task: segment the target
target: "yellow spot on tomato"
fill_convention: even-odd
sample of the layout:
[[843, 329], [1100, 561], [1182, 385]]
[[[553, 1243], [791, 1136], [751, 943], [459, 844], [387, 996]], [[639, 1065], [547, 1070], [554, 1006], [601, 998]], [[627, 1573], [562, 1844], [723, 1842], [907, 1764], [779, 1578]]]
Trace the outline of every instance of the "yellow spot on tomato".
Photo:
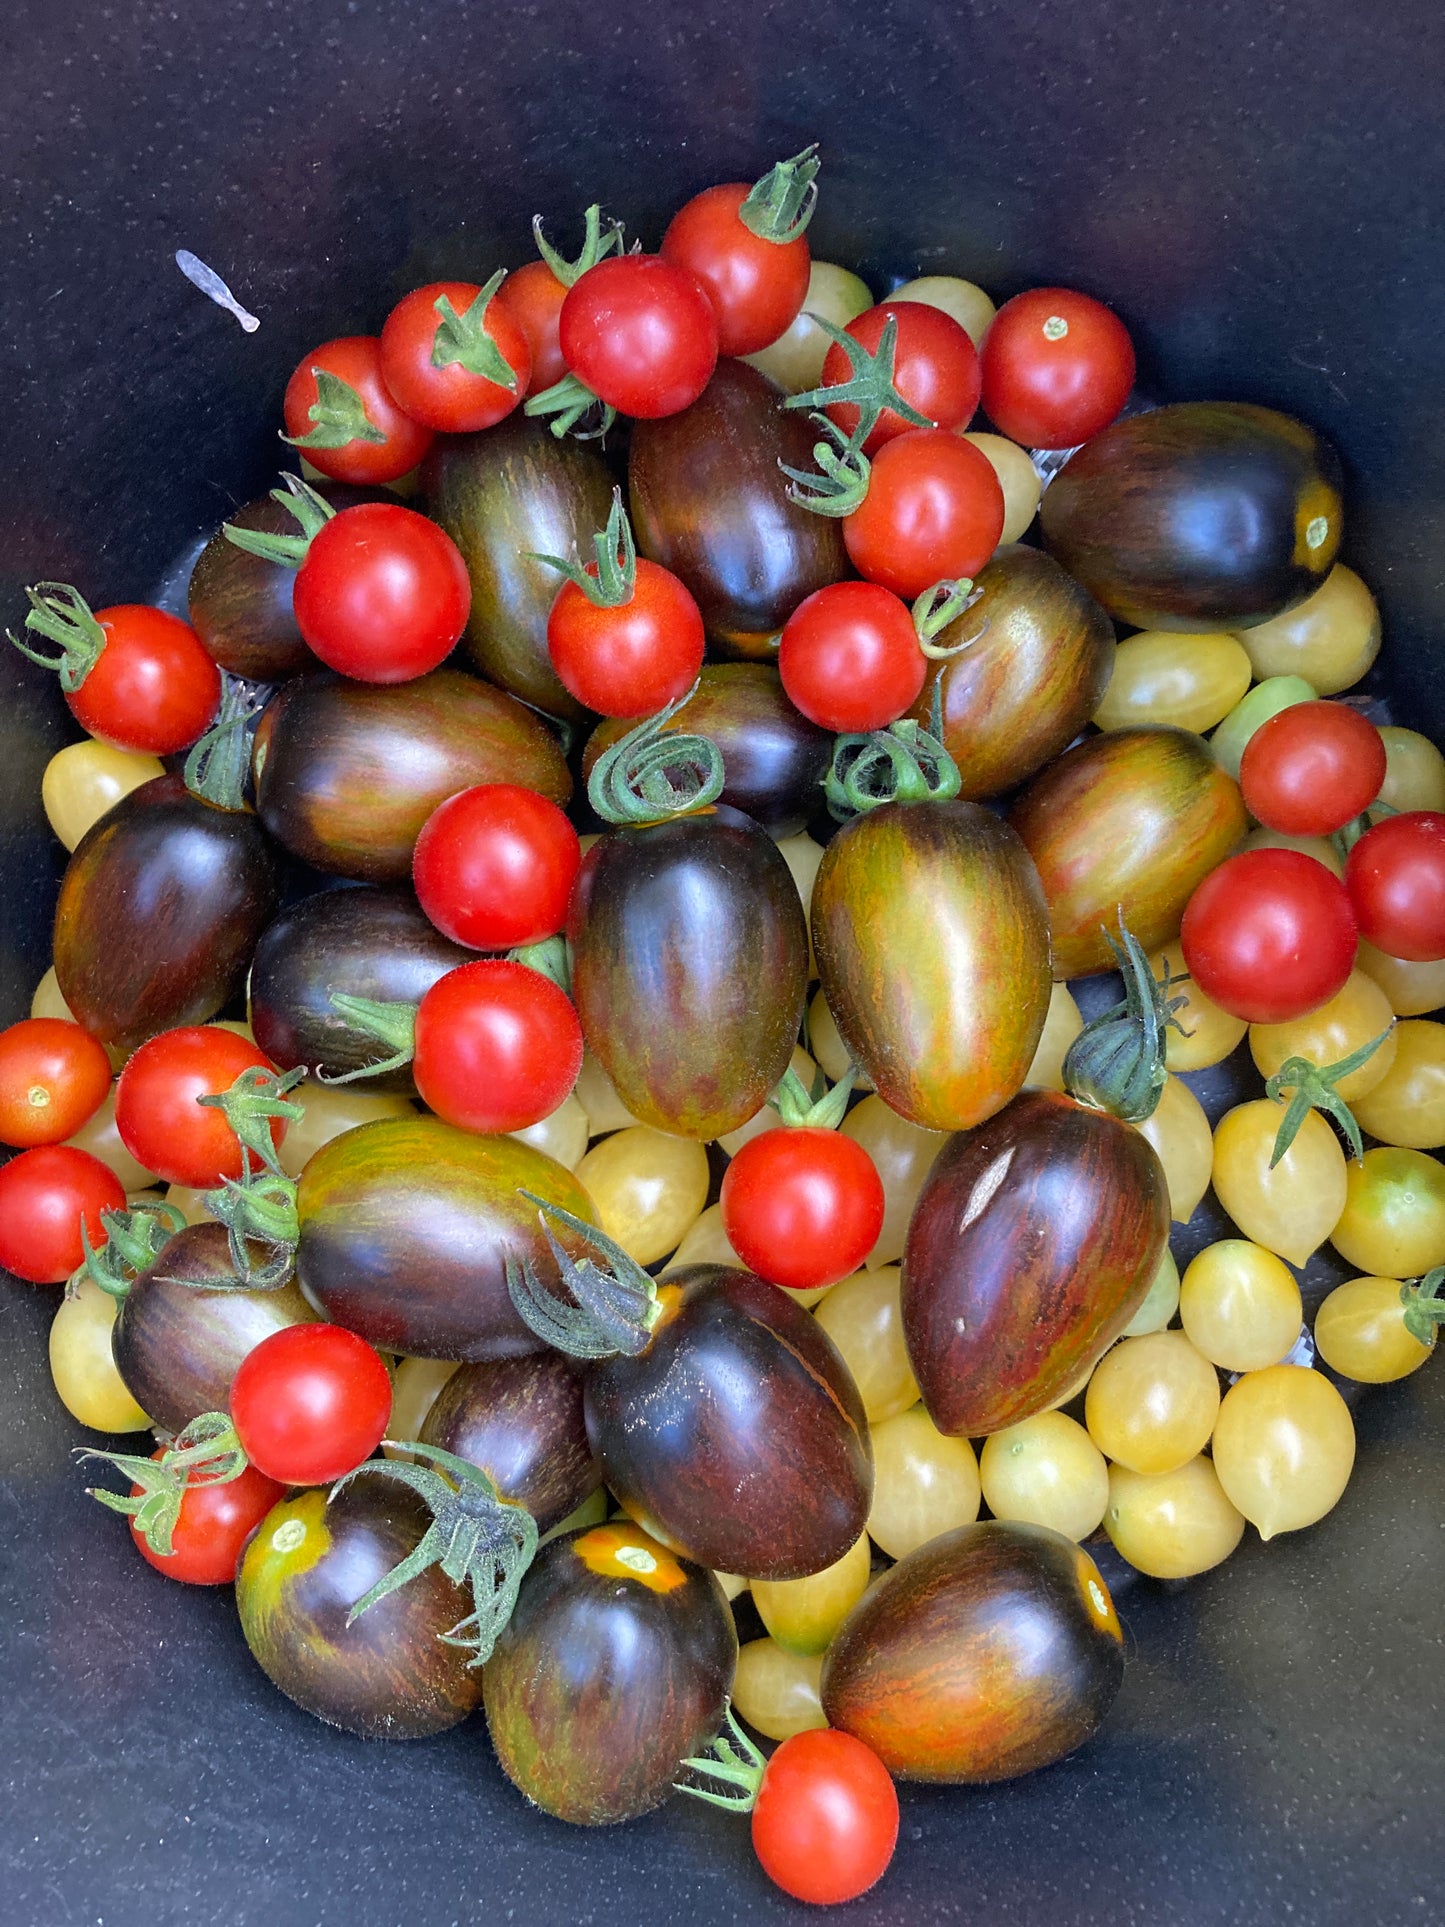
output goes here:
[[685, 1584], [687, 1576], [676, 1558], [641, 1528], [628, 1521], [619, 1521], [591, 1529], [573, 1542], [573, 1552], [589, 1570], [602, 1576], [632, 1579], [659, 1593], [667, 1593]]

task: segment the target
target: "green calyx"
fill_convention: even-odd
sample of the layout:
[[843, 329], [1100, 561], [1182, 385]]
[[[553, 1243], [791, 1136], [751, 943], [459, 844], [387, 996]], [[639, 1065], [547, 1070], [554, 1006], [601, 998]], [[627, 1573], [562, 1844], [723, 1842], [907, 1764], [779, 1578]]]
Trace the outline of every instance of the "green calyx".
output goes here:
[[884, 324], [876, 351], [871, 351], [844, 330], [819, 315], [809, 317], [846, 353], [850, 374], [844, 382], [790, 396], [783, 402], [786, 408], [826, 409], [842, 404], [854, 404], [859, 410], [859, 419], [850, 440], [860, 451], [885, 411], [890, 411], [913, 427], [932, 427], [937, 424], [909, 404], [896, 389], [894, 378], [897, 331], [897, 318], [890, 314]]
[[1167, 1028], [1182, 1029], [1173, 1013], [1188, 1000], [1183, 995], [1170, 999], [1167, 992], [1183, 978], [1154, 977], [1142, 947], [1125, 925], [1120, 912], [1120, 943], [1107, 930], [1103, 932], [1123, 977], [1125, 998], [1085, 1026], [1070, 1046], [1063, 1063], [1064, 1086], [1077, 1101], [1131, 1123], [1142, 1123], [1155, 1113], [1167, 1078], [1165, 1047]]
[[570, 289], [583, 274], [609, 254], [623, 252], [625, 244], [622, 223], [612, 220], [604, 225], [599, 205], [594, 203], [584, 213], [584, 246], [576, 259], [568, 260], [546, 241], [541, 215], [534, 217], [532, 225], [538, 253], [559, 282]]
[[684, 1782], [674, 1782], [674, 1789], [728, 1810], [744, 1814], [751, 1812], [756, 1803], [767, 1762], [760, 1750], [739, 1726], [729, 1700], [724, 1707], [724, 1726], [702, 1755], [684, 1758], [681, 1765], [718, 1783], [725, 1791], [716, 1791]]
[[809, 1090], [790, 1066], [771, 1095], [770, 1101], [785, 1128], [836, 1129], [846, 1112], [857, 1074], [856, 1067], [850, 1064], [846, 1073], [831, 1089], [827, 1089], [820, 1072], [814, 1090]]
[[318, 1081], [330, 1085], [342, 1085], [402, 1068], [411, 1063], [415, 1054], [415, 1029], [417, 1005], [404, 1002], [387, 1002], [357, 997], [332, 991], [328, 999], [333, 1009], [355, 1027], [375, 1037], [386, 1046], [390, 1054], [384, 1058], [346, 1073], [331, 1076], [317, 1070]]
[[486, 313], [504, 278], [504, 271], [498, 270], [480, 290], [463, 314], [458, 314], [448, 296], [444, 294], [433, 304], [439, 320], [430, 357], [432, 365], [438, 369], [457, 364], [467, 372], [515, 393], [519, 376], [485, 328]]
[[283, 473], [282, 486], [269, 491], [269, 497], [297, 521], [300, 532], [295, 535], [242, 528], [232, 524], [223, 524], [222, 532], [231, 544], [245, 552], [284, 567], [299, 568], [306, 558], [313, 538], [337, 512], [310, 483], [297, 475]]
[[525, 1507], [503, 1500], [487, 1472], [436, 1446], [408, 1440], [402, 1448], [428, 1462], [424, 1464], [389, 1459], [371, 1460], [334, 1482], [328, 1504], [360, 1473], [393, 1479], [419, 1495], [433, 1517], [416, 1548], [350, 1607], [347, 1627], [380, 1601], [435, 1565], [454, 1584], [470, 1588], [475, 1610], [438, 1637], [471, 1653], [469, 1667], [484, 1665], [511, 1616], [521, 1582], [538, 1548], [536, 1521]]
[[942, 642], [936, 640], [981, 598], [983, 591], [974, 586], [972, 578], [943, 579], [923, 592], [912, 604], [914, 626], [922, 653], [931, 660], [948, 660], [976, 644], [987, 630], [988, 618], [956, 641]]
[[886, 803], [946, 800], [959, 794], [961, 775], [943, 740], [940, 683], [934, 682], [929, 728], [925, 730], [916, 720], [906, 717], [877, 732], [841, 734], [836, 740], [833, 758], [823, 786], [830, 813], [840, 822]]
[[1330, 836], [1329, 840], [1342, 862], [1348, 857], [1355, 844], [1379, 822], [1400, 813], [1395, 807], [1378, 800]]
[[238, 812], [247, 809], [245, 788], [250, 759], [250, 724], [266, 699], [256, 688], [222, 671], [222, 694], [214, 722], [189, 750], [183, 768], [183, 781], [192, 794], [220, 809]]
[[380, 444], [386, 441], [385, 431], [373, 423], [357, 390], [340, 377], [319, 366], [313, 366], [310, 371], [317, 382], [317, 398], [306, 413], [313, 426], [305, 435], [294, 437], [281, 433], [281, 439], [294, 447], [318, 450], [338, 449], [356, 442]]
[[160, 1458], [83, 1449], [77, 1456], [102, 1460], [118, 1468], [140, 1491], [123, 1495], [103, 1488], [88, 1488], [88, 1495], [113, 1511], [131, 1519], [151, 1550], [162, 1558], [173, 1555], [173, 1534], [188, 1487], [232, 1482], [246, 1470], [248, 1462], [228, 1414], [214, 1411], [195, 1418], [169, 1445]]
[[571, 993], [571, 959], [566, 939], [559, 934], [531, 944], [517, 947], [508, 952], [508, 961], [519, 963], [545, 977], [570, 997]]
[[[616, 410], [604, 402], [574, 374], [570, 372], [550, 387], [527, 399], [523, 406], [525, 415], [535, 418], [548, 418], [552, 434], [559, 439], [568, 433], [576, 431], [580, 440], [602, 439], [608, 433], [616, 419]], [[601, 411], [593, 425], [582, 431], [578, 425], [594, 411]]]
[[220, 1110], [242, 1146], [243, 1173], [249, 1175], [251, 1160], [279, 1176], [282, 1172], [271, 1130], [273, 1120], [297, 1121], [303, 1116], [303, 1107], [286, 1096], [306, 1077], [304, 1065], [282, 1074], [263, 1066], [252, 1066], [241, 1072], [225, 1092], [199, 1097], [199, 1105]]
[[1438, 1328], [1445, 1319], [1445, 1300], [1440, 1293], [1445, 1280], [1445, 1265], [1433, 1269], [1417, 1282], [1402, 1284], [1399, 1295], [1403, 1310], [1403, 1322], [1408, 1333], [1423, 1345], [1433, 1348]]
[[636, 547], [628, 516], [623, 506], [620, 488], [614, 488], [612, 505], [605, 529], [593, 535], [596, 564], [595, 573], [561, 557], [529, 551], [526, 559], [542, 563], [560, 573], [581, 592], [594, 607], [610, 609], [626, 606], [634, 598], [636, 578]]
[[816, 179], [820, 166], [815, 142], [796, 155], [778, 163], [756, 182], [738, 209], [739, 219], [750, 232], [764, 240], [785, 245], [803, 236], [815, 210], [818, 192]]
[[[291, 1276], [299, 1233], [295, 1180], [266, 1169], [258, 1173], [247, 1169], [240, 1181], [226, 1179], [221, 1187], [205, 1194], [205, 1207], [227, 1228], [230, 1254], [239, 1289], [272, 1290], [281, 1288]], [[263, 1264], [254, 1263], [251, 1244], [262, 1244], [268, 1253]]]
[[1337, 1062], [1322, 1067], [1301, 1056], [1289, 1057], [1266, 1082], [1266, 1096], [1277, 1103], [1286, 1089], [1293, 1092], [1276, 1136], [1269, 1167], [1273, 1169], [1286, 1155], [1311, 1108], [1319, 1110], [1333, 1119], [1347, 1140], [1353, 1160], [1362, 1160], [1364, 1151], [1360, 1129], [1350, 1109], [1337, 1090], [1338, 1083], [1365, 1064], [1394, 1030], [1393, 1020], [1384, 1031]]
[[25, 592], [31, 606], [24, 623], [24, 629], [55, 644], [61, 653], [55, 657], [31, 646], [13, 631], [6, 631], [10, 643], [32, 662], [58, 673], [62, 690], [71, 695], [80, 689], [105, 647], [106, 633], [85, 600], [73, 586], [48, 580], [27, 588]]
[[[80, 1226], [85, 1259], [70, 1283], [74, 1286], [82, 1275], [89, 1278], [98, 1288], [117, 1299], [125, 1298], [136, 1276], [149, 1267], [175, 1235], [186, 1226], [185, 1216], [174, 1206], [161, 1201], [101, 1212], [101, 1221], [107, 1240], [98, 1250], [92, 1247], [84, 1220]], [[66, 1295], [74, 1295], [69, 1285]]]
[[797, 469], [779, 460], [779, 467], [788, 478], [787, 499], [808, 512], [839, 519], [853, 513], [865, 501], [871, 476], [871, 463], [862, 452], [860, 437], [847, 437], [828, 416], [816, 412], [810, 417], [820, 429], [822, 438], [813, 444], [812, 457], [818, 473]]
[[[516, 1311], [530, 1330], [548, 1344], [576, 1358], [599, 1359], [621, 1355], [636, 1356], [646, 1349], [661, 1310], [654, 1279], [618, 1244], [603, 1232], [555, 1204], [522, 1188], [520, 1195], [538, 1207], [541, 1227], [574, 1305], [563, 1303], [542, 1283], [529, 1259], [506, 1258], [505, 1278]], [[560, 1222], [608, 1261], [605, 1267], [588, 1257], [576, 1263], [554, 1237], [549, 1218]]]
[[723, 757], [715, 742], [700, 734], [667, 731], [666, 724], [690, 701], [697, 688], [695, 683], [688, 693], [635, 726], [599, 757], [588, 779], [588, 798], [596, 814], [609, 824], [639, 826], [693, 813], [713, 805], [726, 783]]

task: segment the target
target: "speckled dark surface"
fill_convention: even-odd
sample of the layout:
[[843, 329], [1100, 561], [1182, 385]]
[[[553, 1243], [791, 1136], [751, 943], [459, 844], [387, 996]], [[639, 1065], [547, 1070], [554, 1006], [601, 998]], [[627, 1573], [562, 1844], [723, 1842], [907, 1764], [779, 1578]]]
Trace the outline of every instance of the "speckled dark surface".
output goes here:
[[[1197, 9], [1109, 3], [678, 6], [630, 1], [490, 8], [460, 0], [11, 1], [0, 68], [5, 419], [0, 449], [0, 616], [17, 621], [23, 581], [58, 575], [103, 601], [141, 595], [185, 543], [267, 480], [280, 390], [296, 357], [324, 335], [372, 327], [408, 284], [524, 258], [534, 209], [560, 225], [598, 196], [650, 242], [684, 194], [822, 138], [829, 163], [814, 248], [873, 274], [961, 271], [1002, 297], [1039, 280], [1077, 283], [1114, 301], [1137, 336], [1143, 384], [1163, 397], [1226, 395], [1294, 409], [1338, 440], [1352, 480], [1346, 551], [1381, 596], [1396, 719], [1445, 724], [1440, 208], [1445, 201], [1442, 16], [1433, 4], [1225, 0]], [[16, 1927], [288, 1927], [803, 1919], [752, 1867], [744, 1830], [689, 1802], [628, 1828], [584, 1836], [528, 1812], [502, 1781], [475, 1724], [433, 1743], [391, 1748], [331, 1734], [278, 1697], [247, 1657], [227, 1593], [194, 1593], [153, 1576], [85, 1498], [42, 1361], [52, 1294], [8, 1285], [0, 1298], [0, 1433], [6, 1533], [0, 1548], [0, 1918]], [[1445, 1377], [1438, 1367], [1359, 1405], [1360, 1468], [1331, 1518], [1182, 1588], [1121, 1587], [1133, 1663], [1109, 1729], [1080, 1755], [1019, 1785], [983, 1792], [907, 1791], [895, 1871], [848, 1919], [993, 1927], [1322, 1927], [1445, 1922], [1437, 1820], [1444, 1738], [1439, 1627], [1445, 1584]], [[10, 653], [0, 665], [0, 1020], [20, 1015], [43, 965], [55, 856], [37, 808], [40, 769], [70, 730], [53, 690]], [[177, 246], [210, 261], [263, 323], [249, 338], [179, 276]]]

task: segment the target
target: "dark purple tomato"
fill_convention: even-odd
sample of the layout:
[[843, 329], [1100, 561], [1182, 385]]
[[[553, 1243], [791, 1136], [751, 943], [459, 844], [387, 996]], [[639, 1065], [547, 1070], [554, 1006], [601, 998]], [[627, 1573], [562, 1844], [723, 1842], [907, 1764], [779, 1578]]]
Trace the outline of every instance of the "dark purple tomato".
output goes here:
[[531, 1355], [463, 1365], [447, 1380], [428, 1414], [419, 1437], [481, 1468], [489, 1475], [504, 1500], [528, 1509], [544, 1534], [567, 1518], [600, 1484], [601, 1475], [587, 1437], [581, 1383], [573, 1361], [551, 1350]]

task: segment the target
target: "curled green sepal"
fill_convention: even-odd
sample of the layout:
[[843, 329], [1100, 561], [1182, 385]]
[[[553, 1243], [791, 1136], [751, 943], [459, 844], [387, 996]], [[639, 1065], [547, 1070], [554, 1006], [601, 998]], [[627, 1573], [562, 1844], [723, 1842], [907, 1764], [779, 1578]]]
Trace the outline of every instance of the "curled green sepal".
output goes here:
[[1120, 913], [1120, 943], [1106, 928], [1102, 930], [1124, 981], [1125, 999], [1099, 1015], [1081, 1030], [1064, 1057], [1063, 1076], [1066, 1089], [1077, 1101], [1131, 1123], [1142, 1123], [1155, 1113], [1167, 1078], [1165, 1051], [1167, 1029], [1183, 1030], [1174, 1014], [1188, 999], [1183, 995], [1170, 999], [1167, 992], [1183, 977], [1171, 977], [1166, 969], [1156, 980], [1141, 946], [1126, 926]]
[[538, 1536], [535, 1520], [525, 1507], [503, 1500], [486, 1471], [442, 1449], [419, 1441], [405, 1441], [401, 1448], [432, 1463], [424, 1464], [390, 1459], [372, 1460], [339, 1478], [330, 1489], [328, 1504], [359, 1474], [392, 1478], [417, 1494], [433, 1515], [417, 1546], [350, 1607], [346, 1622], [348, 1627], [379, 1601], [435, 1565], [456, 1586], [469, 1586], [475, 1610], [438, 1637], [471, 1653], [469, 1667], [484, 1665], [512, 1614], [520, 1584], [536, 1553]]
[[1318, 1109], [1332, 1118], [1346, 1138], [1353, 1161], [1360, 1161], [1364, 1156], [1363, 1139], [1355, 1118], [1335, 1086], [1365, 1063], [1394, 1030], [1394, 1020], [1379, 1035], [1338, 1061], [1322, 1067], [1301, 1056], [1290, 1057], [1266, 1080], [1266, 1096], [1277, 1103], [1286, 1088], [1293, 1092], [1276, 1136], [1269, 1167], [1273, 1169], [1288, 1152], [1310, 1109]]
[[387, 1046], [390, 1054], [385, 1058], [333, 1076], [317, 1070], [318, 1081], [330, 1085], [341, 1085], [403, 1068], [412, 1062], [415, 1052], [415, 1029], [417, 1005], [409, 1003], [372, 1000], [332, 991], [328, 999], [333, 1009], [357, 1028], [369, 1033]]
[[219, 1109], [242, 1146], [244, 1171], [249, 1172], [251, 1158], [278, 1175], [282, 1174], [271, 1130], [273, 1119], [295, 1122], [303, 1116], [303, 1106], [287, 1099], [286, 1094], [305, 1078], [305, 1066], [299, 1066], [283, 1074], [264, 1066], [252, 1066], [241, 1072], [225, 1092], [198, 1097], [199, 1105]]
[[739, 1725], [733, 1713], [730, 1701], [725, 1701], [724, 1726], [701, 1755], [684, 1758], [680, 1765], [720, 1783], [727, 1791], [715, 1791], [685, 1782], [675, 1782], [673, 1789], [735, 1812], [748, 1813], [754, 1808], [767, 1763], [765, 1756]]
[[595, 573], [574, 563], [549, 554], [529, 552], [526, 559], [542, 563], [566, 577], [597, 608], [615, 608], [625, 606], [632, 601], [636, 583], [636, 547], [628, 516], [623, 506], [620, 488], [614, 488], [612, 505], [605, 529], [593, 535], [596, 564]]
[[884, 412], [890, 411], [911, 426], [933, 428], [936, 424], [906, 401], [895, 387], [894, 372], [897, 331], [897, 317], [890, 314], [884, 324], [876, 351], [870, 352], [860, 341], [820, 315], [810, 314], [809, 318], [843, 349], [849, 364], [849, 376], [845, 381], [786, 397], [784, 408], [826, 409], [841, 404], [853, 404], [859, 408], [859, 419], [850, 441], [861, 450]]
[[293, 437], [282, 432], [280, 439], [295, 447], [318, 450], [339, 449], [358, 441], [373, 444], [386, 442], [386, 432], [370, 420], [360, 393], [342, 378], [319, 366], [313, 366], [310, 371], [317, 382], [317, 400], [308, 408], [307, 417], [312, 426], [305, 435]]
[[845, 1114], [857, 1074], [856, 1067], [850, 1064], [844, 1076], [830, 1089], [817, 1094], [809, 1089], [790, 1066], [772, 1093], [770, 1101], [785, 1128], [836, 1129]]
[[312, 539], [337, 512], [311, 484], [298, 475], [282, 473], [283, 486], [269, 491], [270, 498], [292, 516], [299, 526], [299, 533], [291, 534], [245, 529], [229, 523], [223, 524], [222, 533], [233, 546], [267, 561], [297, 569], [306, 559]]
[[926, 590], [912, 603], [913, 620], [921, 652], [930, 660], [948, 660], [976, 644], [988, 629], [987, 618], [957, 641], [945, 643], [936, 640], [981, 598], [983, 591], [975, 587], [971, 578], [943, 579]]
[[638, 724], [600, 755], [588, 779], [588, 798], [595, 813], [611, 825], [642, 825], [688, 814], [711, 806], [722, 792], [726, 776], [721, 752], [709, 737], [688, 732], [667, 733], [666, 725], [696, 694], [697, 683], [683, 696]]
[[1403, 1322], [1408, 1333], [1423, 1345], [1433, 1347], [1438, 1327], [1445, 1321], [1445, 1299], [1441, 1295], [1441, 1288], [1445, 1281], [1445, 1265], [1433, 1269], [1415, 1283], [1408, 1282], [1401, 1285], [1399, 1297], [1403, 1308]]
[[901, 719], [878, 732], [842, 734], [836, 740], [833, 758], [823, 786], [830, 813], [840, 822], [887, 802], [946, 800], [956, 796], [962, 784], [959, 769], [942, 741], [941, 679], [934, 682], [929, 729], [910, 718]]
[[472, 374], [514, 392], [518, 389], [518, 374], [484, 326], [486, 313], [504, 278], [504, 270], [498, 270], [482, 287], [463, 313], [458, 314], [449, 297], [444, 293], [433, 304], [439, 319], [430, 358], [433, 367], [442, 368], [455, 364]]
[[815, 180], [820, 168], [815, 141], [794, 157], [778, 163], [756, 182], [739, 207], [738, 218], [749, 231], [760, 238], [783, 246], [804, 235], [815, 209], [818, 191]]
[[[519, 1194], [538, 1207], [542, 1229], [574, 1305], [564, 1304], [543, 1284], [529, 1260], [505, 1259], [505, 1276], [513, 1304], [528, 1329], [549, 1344], [573, 1357], [596, 1359], [620, 1355], [635, 1356], [645, 1350], [660, 1312], [656, 1283], [624, 1249], [602, 1231], [554, 1203], [522, 1188]], [[606, 1268], [589, 1257], [575, 1262], [553, 1235], [548, 1219], [557, 1219], [607, 1260]]]
[[779, 460], [779, 467], [789, 479], [787, 498], [802, 509], [824, 516], [842, 519], [860, 507], [867, 496], [872, 467], [856, 437], [850, 439], [826, 414], [814, 413], [811, 418], [819, 427], [822, 437], [813, 445], [812, 456], [818, 472], [796, 469]]
[[570, 997], [571, 993], [571, 959], [566, 939], [559, 934], [530, 944], [516, 947], [507, 953], [509, 961], [519, 963], [545, 977]]
[[[106, 1243], [97, 1250], [92, 1245], [83, 1219], [80, 1227], [85, 1260], [70, 1282], [73, 1286], [83, 1274], [100, 1289], [116, 1299], [124, 1298], [138, 1274], [149, 1267], [174, 1236], [186, 1226], [185, 1216], [176, 1206], [160, 1201], [101, 1212], [101, 1224], [107, 1234]], [[67, 1296], [74, 1295], [68, 1285]]]
[[1348, 857], [1355, 844], [1379, 822], [1400, 813], [1394, 806], [1376, 800], [1366, 809], [1333, 833], [1328, 839], [1342, 862]]
[[58, 674], [62, 690], [69, 695], [80, 689], [105, 647], [106, 634], [87, 602], [72, 585], [45, 580], [25, 590], [31, 607], [24, 624], [25, 629], [56, 644], [61, 653], [55, 657], [29, 645], [12, 631], [7, 631], [8, 640], [29, 660]]
[[575, 259], [570, 260], [563, 256], [546, 241], [541, 215], [534, 216], [532, 226], [538, 253], [557, 280], [569, 290], [582, 275], [610, 253], [622, 253], [625, 245], [623, 225], [615, 220], [607, 222], [605, 233], [599, 204], [594, 203], [584, 213], [584, 247]]
[[228, 1413], [212, 1412], [198, 1416], [178, 1434], [159, 1459], [83, 1448], [77, 1456], [102, 1460], [120, 1470], [141, 1491], [121, 1494], [102, 1488], [88, 1488], [88, 1495], [113, 1511], [133, 1519], [134, 1526], [154, 1553], [165, 1558], [173, 1554], [173, 1535], [185, 1493], [189, 1486], [229, 1483], [245, 1472], [248, 1462]]
[[[228, 1231], [229, 1250], [239, 1289], [272, 1290], [281, 1288], [291, 1275], [299, 1233], [295, 1180], [266, 1170], [256, 1175], [248, 1171], [241, 1181], [226, 1179], [221, 1187], [205, 1194], [204, 1205]], [[250, 1248], [253, 1241], [267, 1247], [268, 1255], [263, 1265], [254, 1264]], [[208, 1288], [216, 1288], [215, 1280], [207, 1280]], [[168, 1282], [188, 1283], [182, 1278]]]
[[250, 759], [249, 725], [266, 700], [265, 689], [222, 672], [221, 699], [214, 722], [189, 750], [183, 768], [183, 780], [191, 793], [221, 809], [238, 812], [247, 809], [245, 786]]
[[616, 419], [616, 410], [604, 402], [574, 374], [569, 372], [556, 383], [525, 400], [524, 413], [530, 417], [551, 417], [549, 424], [552, 434], [559, 439], [568, 433], [575, 431], [590, 411], [601, 410], [597, 424], [577, 433], [580, 440], [602, 439], [608, 433]]

